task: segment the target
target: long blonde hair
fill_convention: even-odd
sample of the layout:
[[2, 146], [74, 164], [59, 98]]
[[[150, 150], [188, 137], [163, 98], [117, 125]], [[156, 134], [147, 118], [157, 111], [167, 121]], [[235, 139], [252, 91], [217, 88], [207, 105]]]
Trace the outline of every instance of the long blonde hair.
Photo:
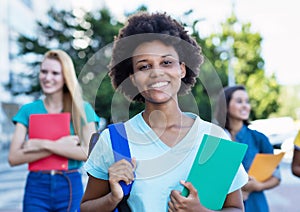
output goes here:
[[82, 95], [82, 90], [77, 79], [73, 62], [71, 58], [67, 53], [62, 50], [57, 49], [55, 50], [50, 50], [46, 52], [44, 56], [44, 60], [48, 58], [49, 59], [54, 59], [60, 62], [65, 83], [63, 91], [63, 112], [70, 112], [72, 119], [73, 124], [75, 133], [80, 137], [80, 140], [82, 140], [82, 120], [84, 125], [86, 122], [86, 116], [84, 110], [83, 100]]

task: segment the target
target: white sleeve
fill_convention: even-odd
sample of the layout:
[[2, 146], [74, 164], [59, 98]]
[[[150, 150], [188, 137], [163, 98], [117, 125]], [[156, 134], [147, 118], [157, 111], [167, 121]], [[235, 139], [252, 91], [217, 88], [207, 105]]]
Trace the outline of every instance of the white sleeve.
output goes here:
[[235, 176], [233, 181], [231, 185], [228, 193], [230, 193], [240, 188], [245, 185], [248, 181], [248, 175], [244, 168], [242, 164], [241, 164], [236, 175]]

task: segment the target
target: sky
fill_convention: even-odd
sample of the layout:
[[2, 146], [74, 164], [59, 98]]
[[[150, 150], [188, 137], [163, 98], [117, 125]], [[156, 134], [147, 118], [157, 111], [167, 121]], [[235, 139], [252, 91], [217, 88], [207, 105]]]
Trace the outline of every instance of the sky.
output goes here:
[[180, 19], [182, 14], [190, 9], [194, 10], [192, 18], [203, 19], [198, 25], [199, 31], [204, 35], [208, 35], [211, 33], [220, 31], [220, 23], [224, 21], [231, 14], [233, 6], [238, 19], [244, 23], [250, 22], [252, 26], [252, 31], [260, 33], [263, 39], [262, 44], [262, 56], [265, 61], [265, 66], [266, 74], [276, 73], [275, 74], [279, 83], [283, 85], [296, 85], [300, 84], [300, 78], [295, 77], [299, 68], [297, 63], [300, 49], [300, 26], [298, 22], [300, 19], [299, 7], [296, 0], [217, 0], [171, 0], [167, 1], [157, 0], [131, 0], [127, 1], [119, 0], [104, 0], [100, 1], [90, 0], [82, 1], [74, 0], [72, 5], [80, 5], [88, 9], [92, 9], [99, 6], [106, 6], [120, 21], [124, 20], [124, 13], [134, 11], [142, 4], [147, 6], [150, 12], [167, 12], [172, 16]]

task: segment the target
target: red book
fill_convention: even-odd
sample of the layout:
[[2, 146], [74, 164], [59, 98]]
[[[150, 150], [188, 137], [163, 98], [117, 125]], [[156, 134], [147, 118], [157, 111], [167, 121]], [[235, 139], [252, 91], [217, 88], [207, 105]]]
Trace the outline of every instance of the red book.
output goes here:
[[[34, 114], [30, 115], [29, 120], [29, 139], [35, 138], [52, 140], [54, 143], [58, 139], [64, 136], [70, 135], [70, 113], [61, 113], [57, 114]], [[54, 154], [49, 156], [33, 162], [29, 163], [28, 169], [31, 171], [44, 170], [68, 170], [68, 159], [64, 157]]]

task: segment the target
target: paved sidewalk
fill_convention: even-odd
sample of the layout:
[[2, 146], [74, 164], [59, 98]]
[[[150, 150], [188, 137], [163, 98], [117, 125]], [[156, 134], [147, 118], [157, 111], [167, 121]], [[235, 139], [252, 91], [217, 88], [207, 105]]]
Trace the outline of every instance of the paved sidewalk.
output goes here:
[[298, 212], [300, 211], [298, 206], [300, 194], [300, 178], [295, 177], [291, 172], [291, 166], [290, 162], [284, 161], [280, 164], [280, 166], [282, 179], [281, 184], [273, 189], [265, 191], [268, 200], [270, 208], [270, 212], [284, 212], [282, 211], [291, 212]]
[[[14, 167], [9, 167], [7, 160], [7, 150], [1, 150], [0, 155], [0, 212], [22, 212], [22, 202], [24, 191], [26, 177], [28, 172], [27, 169], [27, 164], [23, 165]], [[299, 212], [299, 208], [297, 206], [299, 202], [300, 192], [300, 178], [295, 177], [291, 174], [290, 165], [290, 161], [282, 161], [281, 166], [282, 181], [279, 186], [273, 189], [266, 191], [266, 193], [270, 208], [270, 212], [280, 212], [284, 211], [291, 212]], [[87, 178], [84, 172], [83, 179], [85, 185]]]
[[[0, 208], [0, 212], [22, 212], [22, 203], [24, 192], [26, 178], [28, 173], [27, 168], [27, 164], [22, 165], [14, 167], [10, 167], [7, 161], [8, 150], [4, 149], [5, 150], [1, 149], [0, 152]], [[83, 174], [83, 181], [86, 185], [87, 174]]]

